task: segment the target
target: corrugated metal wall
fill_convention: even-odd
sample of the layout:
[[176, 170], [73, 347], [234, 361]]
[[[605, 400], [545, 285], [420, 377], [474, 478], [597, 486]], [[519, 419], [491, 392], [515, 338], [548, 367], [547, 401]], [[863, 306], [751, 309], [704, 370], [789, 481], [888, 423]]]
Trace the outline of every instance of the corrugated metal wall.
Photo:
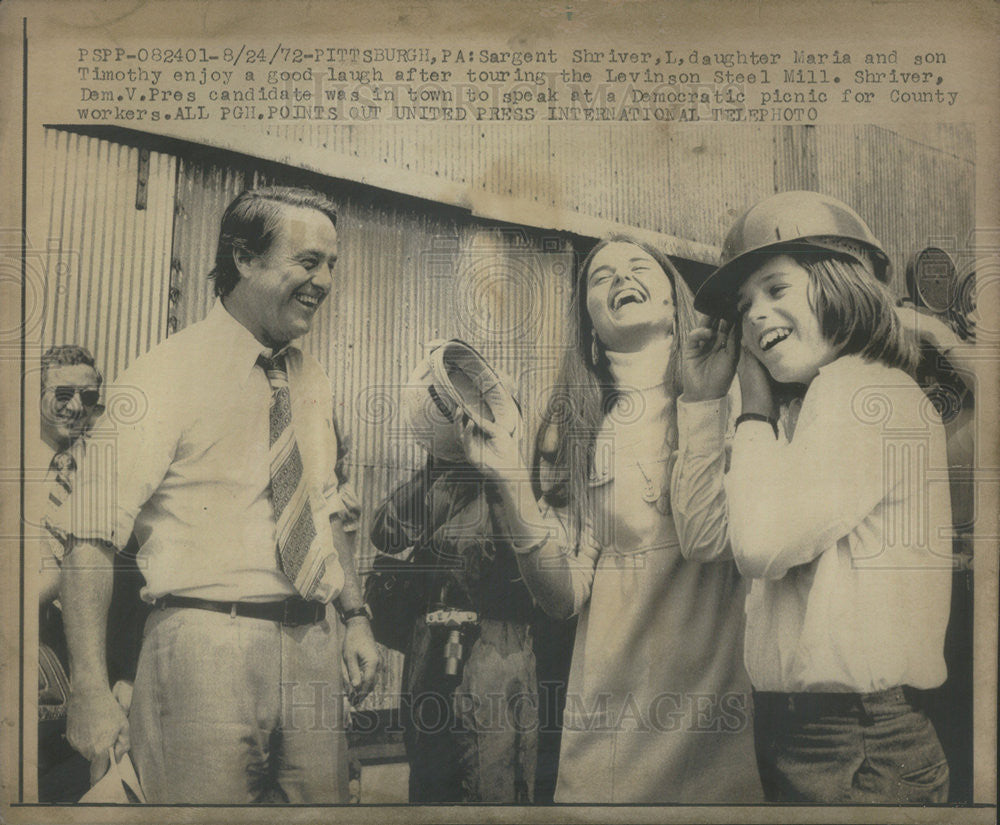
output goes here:
[[943, 248], [959, 259], [971, 252], [968, 246], [975, 224], [975, 167], [969, 156], [975, 151], [971, 128], [942, 124], [933, 131], [939, 140], [930, 145], [920, 133], [898, 134], [892, 130], [870, 125], [854, 127], [850, 130], [816, 130], [817, 188], [842, 199], [853, 206], [866, 218], [885, 247], [894, 266], [894, 284], [900, 293], [905, 292], [904, 275], [906, 262], [914, 253], [929, 245]]
[[731, 221], [753, 202], [773, 192], [793, 188], [822, 190], [846, 200], [864, 216], [888, 249], [900, 273], [909, 255], [941, 236], [965, 243], [973, 227], [975, 140], [971, 125], [942, 123], [905, 126], [843, 125], [804, 127], [613, 124], [504, 124], [502, 128], [472, 124], [420, 125], [402, 124], [274, 125], [264, 131], [283, 140], [359, 159], [359, 163], [444, 178], [476, 190], [582, 213], [719, 248]]
[[45, 304], [41, 341], [43, 347], [73, 342], [90, 348], [107, 379], [115, 378], [133, 359], [166, 337], [170, 254], [175, 195], [176, 157], [150, 151], [146, 207], [135, 208], [140, 149], [54, 129], [46, 129], [42, 175], [43, 209], [48, 211]]
[[370, 124], [352, 126], [274, 125], [264, 131], [281, 139], [350, 156], [362, 162], [447, 179], [492, 194], [507, 196], [718, 246], [730, 220], [729, 211], [751, 201], [758, 191], [769, 190], [773, 183], [774, 128], [749, 126], [736, 130], [690, 126], [686, 128], [624, 124], [565, 124], [504, 124], [503, 128], [461, 124], [440, 125]]
[[214, 263], [221, 217], [226, 207], [247, 185], [247, 175], [241, 170], [209, 163], [199, 165], [196, 170], [181, 162], [177, 185], [171, 278], [171, 303], [169, 321], [170, 333], [174, 332], [203, 317], [211, 305], [213, 297], [212, 282], [206, 277]]

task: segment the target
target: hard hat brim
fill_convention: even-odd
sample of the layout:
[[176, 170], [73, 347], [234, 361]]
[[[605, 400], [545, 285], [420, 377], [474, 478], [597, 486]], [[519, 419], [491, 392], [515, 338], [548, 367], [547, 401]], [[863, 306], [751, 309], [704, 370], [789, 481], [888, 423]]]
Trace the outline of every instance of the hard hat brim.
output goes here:
[[762, 246], [745, 252], [722, 265], [707, 277], [695, 295], [694, 306], [697, 311], [712, 316], [734, 319], [737, 315], [736, 308], [739, 288], [747, 278], [770, 258], [780, 255], [808, 252], [832, 252], [851, 256], [863, 264], [873, 278], [882, 282], [886, 282], [890, 270], [888, 259], [880, 248], [872, 246], [864, 242], [853, 242], [857, 249], [851, 250], [845, 249], [833, 239], [817, 238], [802, 238]]
[[454, 339], [447, 342], [431, 355], [430, 362], [438, 392], [445, 394], [477, 425], [494, 424], [506, 429], [514, 427], [514, 419], [520, 417], [520, 408], [513, 393], [500, 373], [474, 347], [463, 341]]
[[695, 309], [709, 314], [733, 316], [735, 308], [735, 293], [744, 280], [769, 256], [786, 252], [826, 250], [856, 259], [877, 281], [888, 282], [890, 270], [889, 262], [881, 244], [867, 224], [854, 209], [832, 196], [808, 190], [792, 190], [773, 194], [755, 203], [733, 223], [723, 243], [720, 267], [705, 280], [695, 297]]

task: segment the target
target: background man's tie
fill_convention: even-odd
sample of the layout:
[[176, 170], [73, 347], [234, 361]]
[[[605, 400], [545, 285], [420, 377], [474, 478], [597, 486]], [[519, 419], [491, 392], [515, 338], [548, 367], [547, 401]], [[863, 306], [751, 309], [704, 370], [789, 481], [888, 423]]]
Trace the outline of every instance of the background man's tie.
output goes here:
[[72, 493], [74, 476], [76, 468], [76, 460], [68, 450], [54, 454], [49, 467], [48, 499], [43, 517], [43, 524], [53, 536], [61, 541], [65, 541], [67, 537], [65, 533], [55, 526], [54, 514], [62, 505], [68, 496]]

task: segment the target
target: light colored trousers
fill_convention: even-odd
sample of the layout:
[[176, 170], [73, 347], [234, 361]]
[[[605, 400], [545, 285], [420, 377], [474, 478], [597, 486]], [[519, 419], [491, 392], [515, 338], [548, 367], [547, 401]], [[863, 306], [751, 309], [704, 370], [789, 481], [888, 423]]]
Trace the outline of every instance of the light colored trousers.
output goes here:
[[155, 609], [147, 621], [130, 717], [132, 753], [149, 803], [245, 803], [254, 802], [341, 803], [347, 801], [347, 767], [344, 702], [341, 680], [342, 632], [335, 616], [317, 624], [291, 628], [273, 622], [189, 608]]

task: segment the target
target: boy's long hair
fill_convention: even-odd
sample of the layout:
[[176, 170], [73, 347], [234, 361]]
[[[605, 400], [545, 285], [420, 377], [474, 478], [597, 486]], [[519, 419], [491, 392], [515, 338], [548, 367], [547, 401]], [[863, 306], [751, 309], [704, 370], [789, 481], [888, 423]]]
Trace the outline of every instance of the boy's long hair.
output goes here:
[[810, 280], [808, 297], [824, 337], [841, 355], [854, 355], [914, 374], [918, 358], [915, 340], [902, 326], [895, 311], [895, 303], [886, 287], [871, 276], [862, 264], [849, 256], [823, 252], [792, 255], [809, 272]]
[[[591, 514], [593, 503], [589, 478], [594, 461], [595, 441], [605, 416], [611, 411], [618, 397], [618, 389], [610, 372], [608, 358], [599, 344], [596, 364], [592, 356], [594, 328], [587, 310], [587, 285], [591, 264], [596, 254], [610, 243], [629, 243], [641, 248], [660, 265], [674, 289], [675, 326], [669, 361], [664, 367], [663, 377], [670, 400], [670, 421], [675, 422], [673, 411], [676, 397], [681, 393], [680, 344], [686, 332], [696, 325], [691, 292], [672, 263], [663, 253], [646, 243], [625, 235], [614, 234], [596, 244], [578, 269], [571, 298], [568, 328], [570, 345], [562, 359], [556, 383], [549, 397], [535, 441], [530, 479], [535, 497], [554, 507], [568, 509], [570, 535], [578, 539]], [[676, 424], [672, 423], [668, 437], [672, 446], [676, 446]]]

